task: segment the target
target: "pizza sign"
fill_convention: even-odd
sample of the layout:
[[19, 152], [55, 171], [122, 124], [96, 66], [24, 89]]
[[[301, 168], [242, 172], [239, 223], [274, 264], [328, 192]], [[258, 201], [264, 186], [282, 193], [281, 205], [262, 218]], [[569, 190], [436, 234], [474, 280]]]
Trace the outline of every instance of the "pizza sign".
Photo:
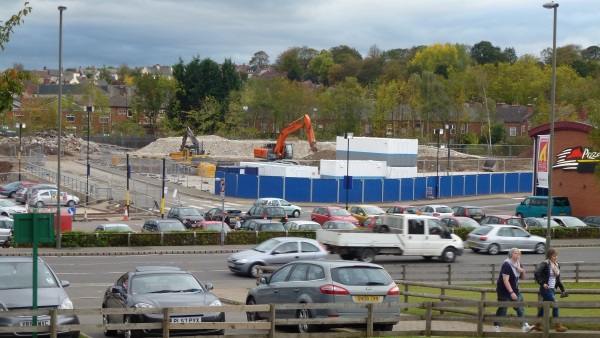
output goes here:
[[557, 160], [554, 168], [561, 168], [564, 170], [575, 170], [581, 173], [593, 173], [597, 164], [600, 163], [600, 153], [589, 148], [585, 148], [581, 146], [565, 149], [557, 154]]

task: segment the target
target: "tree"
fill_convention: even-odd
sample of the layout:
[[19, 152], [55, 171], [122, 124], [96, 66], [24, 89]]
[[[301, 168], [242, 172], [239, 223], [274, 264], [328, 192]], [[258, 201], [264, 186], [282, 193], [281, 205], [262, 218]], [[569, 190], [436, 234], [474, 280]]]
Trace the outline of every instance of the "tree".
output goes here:
[[581, 54], [584, 60], [589, 61], [600, 61], [600, 46], [594, 45], [595, 46], [590, 46], [581, 52]]
[[354, 60], [358, 61], [362, 60], [362, 56], [357, 50], [346, 45], [338, 45], [340, 46], [330, 48], [329, 52], [330, 51], [335, 63], [344, 63], [350, 58]]
[[274, 65], [278, 72], [288, 72], [288, 79], [298, 81], [303, 78], [302, 63], [300, 59], [299, 54], [301, 49], [298, 47], [292, 47], [285, 51], [280, 54], [277, 58]]
[[252, 58], [249, 62], [249, 65], [257, 68], [258, 69], [262, 69], [266, 68], [269, 64], [269, 55], [265, 52], [261, 50], [255, 53]]
[[347, 78], [334, 87], [330, 87], [321, 97], [322, 101], [321, 106], [323, 107], [322, 116], [325, 120], [338, 122], [333, 124], [330, 131], [334, 135], [341, 135], [345, 132], [353, 132], [359, 135], [362, 118], [367, 115], [369, 106], [368, 101], [365, 96], [365, 90], [361, 87], [356, 78]]
[[313, 57], [309, 63], [307, 77], [314, 83], [322, 83], [326, 85], [328, 84], [328, 77], [329, 69], [334, 65], [333, 58], [330, 52], [326, 50], [324, 50], [320, 52], [320, 54]]
[[[21, 95], [25, 87], [25, 81], [29, 80], [30, 78], [28, 74], [17, 68], [9, 68], [0, 74], [0, 113], [11, 110], [14, 97]], [[28, 6], [29, 2], [25, 2], [24, 8], [15, 15], [14, 15], [2, 25], [0, 25], [0, 48], [4, 51], [6, 45], [10, 40], [11, 33], [14, 33], [14, 28], [24, 22], [24, 17], [31, 13], [32, 7]]]
[[154, 125], [157, 121], [158, 116], [160, 112], [166, 110], [167, 106], [171, 101], [175, 95], [176, 91], [176, 84], [174, 81], [161, 76], [155, 76], [151, 74], [143, 74], [135, 78], [134, 82], [136, 87], [136, 92], [132, 104], [135, 111], [139, 114], [144, 116], [149, 124]]
[[401, 95], [406, 85], [402, 80], [394, 80], [388, 83], [380, 85], [375, 92], [376, 98], [374, 111], [371, 116], [372, 131], [372, 135], [376, 137], [385, 137], [387, 132], [387, 125], [391, 118], [393, 122], [393, 115], [401, 109], [402, 104], [401, 99]]
[[455, 68], [458, 70], [464, 71], [470, 63], [470, 58], [466, 51], [465, 47], [457, 44], [453, 45], [447, 43], [442, 45], [438, 43], [427, 47], [416, 53], [414, 58], [409, 62], [409, 66], [412, 72], [420, 74], [423, 71], [429, 71], [447, 78], [448, 74], [448, 69]]
[[496, 65], [500, 62], [506, 62], [507, 60], [506, 55], [501, 51], [500, 47], [494, 46], [488, 41], [482, 41], [477, 43], [471, 48], [470, 53], [471, 58], [478, 64], [482, 64], [491, 63]]

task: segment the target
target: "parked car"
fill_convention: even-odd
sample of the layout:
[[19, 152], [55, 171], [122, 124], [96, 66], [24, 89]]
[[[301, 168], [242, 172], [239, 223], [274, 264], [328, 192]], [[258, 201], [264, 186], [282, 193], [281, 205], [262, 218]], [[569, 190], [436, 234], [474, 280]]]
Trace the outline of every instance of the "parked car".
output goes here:
[[287, 215], [295, 218], [299, 217], [301, 213], [301, 209], [298, 205], [294, 205], [283, 199], [277, 198], [258, 198], [254, 203], [255, 206], [278, 206], [282, 207], [285, 211]]
[[452, 209], [454, 213], [455, 216], [468, 217], [473, 219], [476, 221], [480, 221], [486, 216], [485, 213], [482, 208], [475, 206], [453, 206]]
[[105, 224], [100, 224], [96, 227], [95, 232], [124, 232], [135, 233], [135, 232], [128, 224], [118, 223], [103, 223]]
[[452, 217], [441, 217], [440, 219], [441, 223], [450, 228], [455, 228], [474, 227], [478, 227], [480, 224], [475, 220], [469, 217], [459, 216], [456, 216]]
[[373, 228], [377, 225], [380, 225], [381, 223], [381, 215], [372, 215], [368, 217], [367, 217], [364, 222], [360, 225], [360, 227], [365, 228]]
[[27, 193], [28, 187], [23, 187], [16, 191], [14, 198], [16, 203], [24, 204], [26, 203]]
[[[381, 331], [392, 331], [393, 327], [399, 320], [399, 305], [394, 304], [399, 302], [399, 288], [382, 266], [370, 263], [346, 261], [324, 261], [304, 260], [287, 264], [277, 270], [270, 277], [261, 277], [257, 286], [249, 290], [246, 300], [246, 305], [263, 304], [344, 303], [376, 303], [390, 305], [374, 309], [373, 317], [376, 321], [374, 325], [374, 330]], [[341, 308], [284, 310], [276, 310], [276, 318], [317, 318], [346, 317], [354, 318], [367, 316], [367, 308], [348, 308], [340, 305]], [[247, 312], [248, 321], [255, 321], [268, 318], [270, 313], [266, 312]], [[295, 325], [299, 333], [306, 333], [316, 330], [315, 324], [301, 324]], [[378, 317], [392, 317], [384, 321], [377, 321]]]
[[[548, 196], [527, 196], [516, 208], [515, 215], [523, 218], [528, 217], [541, 217], [548, 216]], [[572, 209], [568, 197], [558, 196], [553, 196], [552, 198], [551, 215], [560, 216], [571, 216]]]
[[286, 231], [282, 223], [278, 221], [267, 219], [251, 219], [245, 221], [241, 226], [239, 230], [250, 231]]
[[[44, 190], [38, 190], [34, 193], [33, 193], [28, 201], [29, 206], [38, 208], [42, 208], [49, 205], [57, 205], [57, 195], [58, 191], [55, 189], [46, 189]], [[72, 207], [79, 204], [79, 199], [77, 196], [71, 195], [66, 192], [61, 191], [60, 204], [65, 206]]]
[[495, 215], [488, 215], [481, 220], [480, 223], [481, 225], [500, 224], [515, 225], [527, 230], [527, 225], [523, 219], [519, 217], [511, 215], [493, 214]]
[[383, 214], [386, 212], [381, 208], [374, 205], [351, 205], [349, 209], [350, 214], [356, 218], [359, 222], [360, 225], [365, 221], [368, 216], [375, 215]]
[[556, 221], [560, 226], [567, 227], [587, 227], [587, 224], [580, 219], [576, 217], [570, 216], [551, 216], [552, 220]]
[[[237, 208], [233, 207], [225, 207], [225, 211], [226, 211], [231, 223], [238, 222], [236, 221], [243, 222], [244, 218], [244, 213]], [[212, 208], [203, 215], [206, 220], [213, 220], [220, 221], [223, 213], [223, 208], [219, 207]]]
[[[536, 227], [547, 228], [548, 220], [547, 218], [528, 217], [528, 218], [523, 219], [529, 230], [532, 227]], [[556, 227], [560, 226], [556, 221], [552, 220], [549, 222], [551, 222], [550, 226], [552, 227]]]
[[145, 221], [142, 227], [142, 232], [163, 232], [182, 231], [186, 231], [185, 226], [179, 221], [175, 219], [151, 219]]
[[333, 229], [338, 230], [356, 230], [357, 228], [358, 227], [354, 225], [354, 223], [346, 221], [338, 220], [333, 220], [325, 222], [322, 226], [322, 229], [325, 229], [329, 230]]
[[230, 232], [234, 229], [231, 229], [226, 223], [224, 224], [223, 225], [222, 221], [208, 221], [204, 220], [206, 221], [201, 221], [196, 223], [194, 230], [199, 230], [216, 231], [220, 232], [224, 229], [224, 232]]
[[[33, 258], [23, 256], [19, 257], [1, 256], [0, 261], [0, 298], [2, 305], [2, 311], [17, 311], [25, 309], [31, 309], [33, 284], [32, 271]], [[69, 281], [59, 279], [46, 262], [38, 257], [37, 263], [37, 305], [39, 309], [73, 309], [73, 303], [64, 289], [70, 285]], [[22, 328], [26, 326], [32, 326], [33, 317], [24, 315], [2, 317], [0, 326]], [[56, 325], [76, 325], [80, 323], [77, 315], [61, 314], [56, 317]], [[50, 326], [52, 318], [48, 315], [37, 315], [37, 321], [38, 325]], [[60, 331], [57, 336], [75, 338], [79, 337], [80, 331]], [[31, 336], [33, 333], [20, 331], [21, 332], [4, 332], [2, 336]], [[38, 336], [42, 336], [41, 332]], [[48, 336], [47, 332], [44, 336]]]
[[229, 269], [236, 274], [248, 275], [256, 278], [258, 275], [258, 267], [269, 265], [280, 265], [303, 259], [310, 260], [325, 260], [328, 254], [320, 244], [316, 240], [307, 238], [295, 237], [275, 237], [261, 243], [249, 250], [240, 251], [229, 256], [227, 261]]
[[27, 191], [26, 200], [29, 201], [29, 200], [33, 194], [35, 194], [38, 190], [49, 189], [57, 189], [57, 185], [55, 184], [35, 184], [37, 185], [32, 185], [28, 187]]
[[[118, 308], [126, 309], [143, 308], [208, 307], [210, 310], [192, 312], [188, 310], [184, 313], [175, 309], [168, 320], [173, 323], [225, 322], [225, 313], [220, 311], [221, 302], [217, 296], [210, 292], [213, 288], [212, 283], [203, 283], [191, 273], [174, 266], [140, 266], [120, 276], [117, 281], [106, 290], [102, 302], [102, 308]], [[164, 314], [104, 314], [103, 319], [104, 324], [131, 323], [162, 323]], [[200, 329], [186, 328], [179, 330], [172, 326], [169, 331], [169, 336], [193, 336], [203, 334], [224, 335], [224, 329], [216, 329], [212, 328]], [[153, 336], [162, 336], [164, 332], [160, 329], [148, 329], [138, 330], [128, 329], [123, 332], [124, 337]], [[117, 330], [108, 330], [104, 332], [106, 336], [117, 336]]]
[[583, 222], [590, 226], [600, 227], [600, 216], [588, 216], [583, 219]]
[[467, 244], [469, 248], [475, 252], [483, 251], [493, 255], [507, 251], [514, 247], [518, 248], [522, 251], [534, 252], [538, 254], [544, 254], [546, 239], [543, 237], [532, 235], [520, 227], [513, 225], [483, 225], [476, 228], [467, 235]]
[[453, 210], [449, 207], [445, 205], [438, 205], [434, 204], [432, 205], [426, 205], [422, 206], [419, 210], [420, 211], [419, 215], [425, 215], [437, 217], [443, 217], [454, 216], [454, 214]]
[[14, 198], [17, 190], [21, 189], [21, 188], [33, 185], [38, 184], [37, 182], [21, 181], [16, 181], [7, 184], [0, 187], [0, 195], [6, 196], [10, 198]]
[[0, 215], [3, 216], [11, 217], [12, 218], [14, 214], [22, 213], [26, 213], [28, 211], [25, 207], [18, 205], [13, 202], [9, 200], [4, 199], [0, 199]]
[[11, 218], [4, 216], [0, 216], [0, 244], [2, 244], [2, 246], [11, 235], [14, 228], [14, 220]]
[[296, 220], [292, 221], [289, 221], [283, 225], [286, 230], [317, 230], [322, 228], [320, 224], [316, 222], [312, 221], [304, 220]]
[[274, 206], [253, 206], [244, 216], [244, 223], [251, 219], [269, 219], [282, 222], [283, 223], [287, 222], [288, 218], [286, 212], [282, 207]]
[[167, 218], [176, 219], [183, 223], [186, 228], [189, 229], [193, 229], [196, 223], [205, 219], [197, 208], [193, 207], [187, 207], [180, 206], [176, 207], [172, 207], [167, 215]]
[[316, 222], [322, 225], [326, 222], [332, 220], [340, 220], [352, 222], [355, 226], [359, 226], [359, 221], [353, 216], [345, 209], [340, 207], [334, 206], [320, 206], [314, 208], [311, 214], [311, 219]]
[[395, 206], [389, 207], [386, 211], [386, 213], [399, 214], [419, 214], [419, 207], [417, 206], [413, 206], [407, 205], [409, 206], [397, 205], [399, 206]]

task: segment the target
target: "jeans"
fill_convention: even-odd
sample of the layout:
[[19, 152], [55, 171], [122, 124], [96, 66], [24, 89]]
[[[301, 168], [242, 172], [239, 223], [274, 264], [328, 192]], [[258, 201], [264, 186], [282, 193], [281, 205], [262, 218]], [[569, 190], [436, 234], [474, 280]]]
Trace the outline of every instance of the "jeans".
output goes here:
[[[507, 314], [507, 307], [499, 307], [496, 312], [496, 316], [506, 316]], [[523, 307], [513, 307], [513, 308], [516, 312], [518, 317], [523, 317], [525, 313]], [[511, 297], [506, 297], [499, 295], [498, 296], [498, 301], [513, 301]], [[516, 293], [516, 294], [518, 298], [519, 299], [515, 300], [520, 302], [524, 300], [520, 292]], [[501, 326], [501, 323], [497, 322], [494, 322], [494, 326]], [[527, 323], [523, 322], [522, 321], [521, 326], [523, 326]]]
[[[554, 288], [545, 289], [544, 287], [540, 287], [539, 292], [539, 293], [542, 297], [543, 302], [544, 301], [549, 301], [556, 302], [555, 292]], [[552, 316], [556, 318], [559, 317], [559, 309], [558, 307], [554, 307], [553, 309], [552, 307]], [[538, 317], [542, 317], [543, 315], [543, 308], [538, 308]]]

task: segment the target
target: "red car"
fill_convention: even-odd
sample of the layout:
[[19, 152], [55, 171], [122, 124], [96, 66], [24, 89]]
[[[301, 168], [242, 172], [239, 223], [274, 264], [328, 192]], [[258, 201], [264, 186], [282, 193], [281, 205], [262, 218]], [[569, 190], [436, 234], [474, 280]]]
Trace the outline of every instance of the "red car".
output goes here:
[[475, 220], [469, 217], [459, 216], [455, 216], [453, 217], [442, 217], [440, 220], [443, 224], [450, 228], [473, 227], [478, 227], [480, 224]]
[[372, 215], [368, 216], [361, 226], [361, 227], [366, 228], [372, 228], [376, 225], [379, 225], [381, 221], [380, 215]]
[[481, 226], [482, 225], [505, 224], [510, 225], [515, 225], [527, 230], [527, 226], [524, 220], [520, 217], [512, 215], [488, 215], [480, 221]]
[[393, 206], [387, 209], [385, 213], [402, 214], [419, 214], [419, 207], [417, 206], [407, 206], [399, 205], [397, 206]]
[[314, 208], [311, 214], [311, 220], [318, 223], [322, 225], [326, 222], [332, 220], [339, 220], [348, 221], [352, 223], [358, 227], [360, 222], [345, 209], [341, 207], [333, 206], [325, 207], [323, 206]]

